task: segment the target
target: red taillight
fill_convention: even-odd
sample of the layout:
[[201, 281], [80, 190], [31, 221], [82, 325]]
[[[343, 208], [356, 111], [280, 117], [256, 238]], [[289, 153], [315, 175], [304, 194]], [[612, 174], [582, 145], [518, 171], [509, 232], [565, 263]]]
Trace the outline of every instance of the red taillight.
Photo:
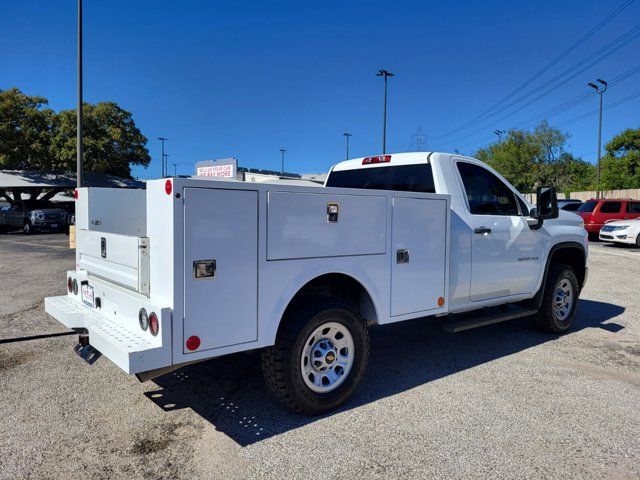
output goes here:
[[171, 180], [166, 180], [165, 185], [165, 191], [167, 195], [171, 195], [172, 191], [172, 184]]
[[157, 315], [153, 312], [149, 315], [149, 330], [152, 335], [155, 336], [158, 334], [159, 328], [159, 323]]
[[198, 349], [201, 343], [200, 338], [197, 336], [192, 336], [188, 338], [186, 342], [186, 346], [188, 350], [193, 351]]
[[383, 163], [389, 163], [391, 160], [391, 155], [383, 155], [379, 156], [367, 157], [362, 160], [362, 165], [374, 164]]
[[68, 277], [67, 286], [69, 294], [70, 293], [72, 292], [73, 288], [73, 281], [71, 277]]
[[74, 189], [73, 196], [74, 199], [77, 199], [79, 194], [78, 195], [78, 190], [76, 189]]

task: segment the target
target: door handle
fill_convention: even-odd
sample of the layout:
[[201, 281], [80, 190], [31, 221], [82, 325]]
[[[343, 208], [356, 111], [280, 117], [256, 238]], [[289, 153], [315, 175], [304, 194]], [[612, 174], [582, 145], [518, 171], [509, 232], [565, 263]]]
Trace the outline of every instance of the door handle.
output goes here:
[[491, 229], [487, 227], [482, 226], [474, 229], [474, 233], [484, 235], [491, 233]]

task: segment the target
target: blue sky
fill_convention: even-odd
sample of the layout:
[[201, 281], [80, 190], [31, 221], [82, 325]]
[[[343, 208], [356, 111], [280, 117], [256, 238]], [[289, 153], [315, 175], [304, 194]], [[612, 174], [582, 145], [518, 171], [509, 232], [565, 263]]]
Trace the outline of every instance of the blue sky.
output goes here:
[[[389, 82], [388, 152], [411, 150], [412, 138], [419, 126], [427, 137], [427, 149], [470, 153], [494, 140], [493, 129], [509, 129], [587, 91], [587, 83], [597, 78], [612, 79], [640, 64], [640, 37], [543, 97], [503, 120], [500, 114], [469, 129], [441, 137], [474, 119], [524, 82], [626, 1], [595, 1], [377, 2], [254, 2], [85, 0], [85, 102], [114, 101], [133, 113], [137, 125], [149, 140], [148, 146], [153, 159], [149, 169], [136, 168], [133, 174], [146, 179], [160, 174], [160, 136], [168, 137], [169, 162], [178, 162], [178, 173], [192, 173], [194, 161], [235, 156], [243, 167], [279, 169], [281, 147], [287, 148], [287, 171], [320, 173], [345, 157], [344, 131], [351, 132], [351, 156], [373, 155], [381, 151], [383, 81], [374, 74], [382, 67], [396, 74]], [[16, 86], [29, 94], [46, 96], [54, 109], [74, 108], [76, 92], [75, 55], [76, 0], [4, 0], [0, 12], [0, 89]], [[640, 23], [640, 2], [636, 1], [522, 92], [532, 89], [597, 51]], [[563, 124], [596, 108], [596, 95], [548, 121], [571, 134], [568, 149], [590, 161], [595, 161], [597, 116]], [[605, 142], [624, 128], [640, 126], [640, 96], [604, 112], [603, 138]], [[640, 91], [640, 73], [612, 86], [605, 95], [605, 106]]]

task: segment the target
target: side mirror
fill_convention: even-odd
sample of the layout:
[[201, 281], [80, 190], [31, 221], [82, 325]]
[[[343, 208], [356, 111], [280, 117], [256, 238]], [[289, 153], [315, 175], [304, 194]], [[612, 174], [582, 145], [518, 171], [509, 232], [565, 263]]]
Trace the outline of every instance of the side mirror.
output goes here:
[[537, 201], [535, 210], [530, 213], [533, 218], [544, 220], [547, 219], [553, 219], [559, 217], [559, 211], [557, 201], [557, 195], [554, 187], [541, 187], [537, 189]]

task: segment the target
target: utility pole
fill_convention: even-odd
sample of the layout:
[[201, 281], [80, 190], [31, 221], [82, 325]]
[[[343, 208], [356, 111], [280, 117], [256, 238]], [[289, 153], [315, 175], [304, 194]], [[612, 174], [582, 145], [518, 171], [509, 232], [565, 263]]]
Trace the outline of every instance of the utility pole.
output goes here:
[[382, 76], [384, 79], [384, 99], [383, 122], [383, 130], [382, 149], [382, 153], [385, 154], [386, 152], [386, 134], [387, 112], [387, 84], [388, 78], [395, 75], [385, 70], [380, 70], [375, 76]]
[[352, 134], [351, 134], [347, 132], [343, 133], [343, 135], [346, 139], [346, 155], [345, 159], [348, 160], [349, 158], [349, 137], [353, 136], [352, 135]]
[[285, 153], [287, 150], [282, 148], [280, 149], [281, 155], [281, 177], [284, 177], [284, 169]]
[[167, 177], [169, 176], [168, 169], [168, 157], [171, 155], [167, 154], [163, 154], [163, 164], [165, 167], [165, 173]]
[[83, 106], [83, 70], [82, 59], [83, 55], [82, 50], [82, 0], [78, 0], [77, 5], [78, 10], [77, 15], [77, 75], [78, 79], [77, 102], [77, 152], [77, 187], [83, 187], [83, 124], [82, 120]]
[[162, 167], [162, 178], [166, 177], [165, 158], [164, 148], [165, 146], [165, 141], [169, 139], [168, 138], [162, 137], [158, 137], [158, 140], [160, 140], [162, 145], [162, 161], [161, 159]]
[[603, 100], [603, 95], [606, 90], [608, 85], [607, 82], [601, 79], [597, 79], [597, 82], [601, 85], [597, 85], [593, 83], [589, 83], [588, 86], [595, 89], [596, 92], [599, 96], [599, 117], [598, 136], [597, 159], [597, 192], [596, 198], [599, 199], [600, 197], [600, 188], [601, 166], [601, 144], [602, 122]]

